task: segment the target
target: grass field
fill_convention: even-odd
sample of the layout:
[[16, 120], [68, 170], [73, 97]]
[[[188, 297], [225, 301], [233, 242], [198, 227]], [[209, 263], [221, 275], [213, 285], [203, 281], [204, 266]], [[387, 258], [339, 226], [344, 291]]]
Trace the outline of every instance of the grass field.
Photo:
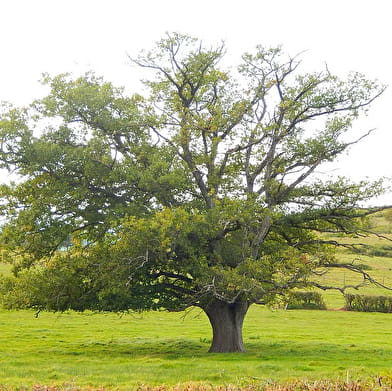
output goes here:
[[[282, 382], [298, 379], [355, 379], [383, 375], [392, 376], [392, 314], [346, 312], [342, 311], [285, 311], [253, 306], [247, 315], [244, 326], [244, 338], [248, 353], [240, 354], [207, 354], [212, 334], [207, 318], [196, 309], [187, 314], [181, 313], [147, 313], [140, 315], [127, 314], [121, 317], [115, 314], [68, 313], [62, 314], [42, 313], [36, 319], [33, 311], [0, 311], [0, 388], [21, 390], [34, 384], [47, 384], [101, 387], [124, 390], [143, 385], [177, 384], [191, 381], [217, 385], [228, 384], [243, 385], [255, 382], [277, 381]], [[339, 250], [339, 259], [368, 265], [369, 273], [381, 282], [392, 287], [392, 242], [374, 238], [349, 238], [350, 242], [360, 242], [371, 246], [369, 251], [355, 256], [346, 250]], [[338, 271], [322, 278], [324, 283], [340, 284], [355, 283], [359, 279], [348, 272]], [[328, 292], [323, 294], [330, 309], [339, 309], [345, 305], [340, 293]], [[370, 285], [362, 288], [358, 293], [371, 294], [392, 294], [388, 291]], [[0, 273], [10, 273], [10, 266], [0, 264]], [[385, 225], [385, 234], [392, 239], [390, 225]], [[385, 220], [378, 218], [378, 224], [385, 224]]]
[[252, 307], [248, 315], [244, 327], [244, 337], [248, 352], [243, 354], [207, 354], [211, 334], [207, 319], [196, 310], [187, 315], [176, 313], [148, 313], [138, 316], [127, 315], [120, 317], [114, 314], [60, 314], [43, 313], [36, 319], [32, 311], [0, 311], [0, 383], [13, 388], [27, 387], [33, 384], [55, 384], [72, 383], [79, 386], [101, 386], [123, 389], [143, 384], [174, 384], [192, 381], [213, 384], [232, 384], [241, 385], [252, 382], [271, 380], [285, 381], [296, 378], [319, 379], [354, 379], [391, 373], [392, 343], [391, 315], [375, 313], [353, 313], [334, 311], [273, 311], [259, 307]]

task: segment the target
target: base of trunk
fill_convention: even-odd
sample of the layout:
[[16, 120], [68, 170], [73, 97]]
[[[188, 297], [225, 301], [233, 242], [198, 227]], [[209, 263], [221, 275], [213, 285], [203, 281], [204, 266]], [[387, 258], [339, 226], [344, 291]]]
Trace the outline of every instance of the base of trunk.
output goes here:
[[243, 321], [249, 307], [248, 302], [244, 301], [232, 303], [228, 303], [215, 299], [213, 299], [204, 309], [211, 323], [213, 334], [212, 344], [208, 352], [218, 353], [245, 352], [242, 336], [242, 331]]

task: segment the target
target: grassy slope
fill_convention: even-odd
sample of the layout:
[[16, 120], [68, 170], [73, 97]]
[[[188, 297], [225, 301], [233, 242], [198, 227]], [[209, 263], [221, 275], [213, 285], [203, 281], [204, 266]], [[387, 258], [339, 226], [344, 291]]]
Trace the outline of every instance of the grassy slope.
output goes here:
[[252, 307], [246, 320], [244, 328], [245, 340], [248, 350], [246, 354], [206, 354], [210, 338], [210, 330], [206, 317], [195, 310], [184, 319], [180, 313], [148, 313], [138, 317], [127, 315], [120, 318], [113, 314], [41, 314], [37, 320], [32, 311], [0, 311], [0, 384], [14, 387], [27, 386], [35, 383], [56, 384], [71, 382], [83, 386], [87, 385], [125, 388], [141, 384], [173, 384], [190, 381], [201, 381], [213, 384], [243, 384], [251, 381], [272, 379], [282, 381], [294, 378], [355, 378], [387, 373], [390, 369], [389, 359], [392, 353], [392, 332], [389, 327], [390, 315], [354, 313], [327, 311], [272, 311], [259, 307]]
[[[338, 251], [338, 257], [341, 261], [367, 265], [370, 270], [366, 270], [374, 279], [387, 286], [392, 287], [392, 225], [384, 218], [382, 212], [371, 218], [371, 229], [380, 232], [383, 237], [370, 236], [366, 238], [359, 237], [347, 238], [337, 237], [329, 238], [344, 243], [365, 244], [368, 248], [365, 253], [359, 254], [355, 254], [346, 249], [340, 248]], [[360, 283], [361, 279], [359, 275], [342, 270], [335, 270], [319, 280], [326, 285], [338, 285], [340, 286]], [[344, 305], [344, 298], [340, 293], [328, 291], [323, 294], [329, 308], [342, 308]], [[377, 287], [371, 284], [366, 285], [357, 291], [352, 289], [347, 292], [354, 293], [376, 295], [392, 295], [392, 291]], [[376, 255], [382, 253], [382, 256]]]

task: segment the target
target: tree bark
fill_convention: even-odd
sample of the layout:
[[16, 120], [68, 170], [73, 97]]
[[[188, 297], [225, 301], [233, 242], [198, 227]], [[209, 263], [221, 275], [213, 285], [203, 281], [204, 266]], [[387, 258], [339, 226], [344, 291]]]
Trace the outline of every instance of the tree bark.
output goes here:
[[212, 344], [208, 352], [218, 353], [245, 352], [242, 336], [242, 331], [243, 321], [249, 307], [249, 303], [246, 301], [242, 301], [231, 303], [229, 303], [215, 299], [213, 299], [204, 309], [211, 323], [213, 334]]

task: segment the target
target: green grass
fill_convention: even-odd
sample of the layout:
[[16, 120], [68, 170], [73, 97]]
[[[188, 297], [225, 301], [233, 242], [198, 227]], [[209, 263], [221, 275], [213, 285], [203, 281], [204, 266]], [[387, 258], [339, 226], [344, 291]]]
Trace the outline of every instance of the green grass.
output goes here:
[[340, 379], [364, 377], [388, 373], [392, 351], [392, 331], [390, 327], [392, 315], [384, 314], [354, 313], [327, 311], [274, 311], [254, 306], [250, 310], [244, 325], [244, 337], [248, 353], [240, 354], [207, 354], [211, 336], [210, 327], [205, 316], [196, 310], [187, 315], [176, 313], [147, 313], [141, 316], [126, 315], [122, 317], [112, 314], [60, 314], [43, 313], [36, 319], [32, 311], [0, 311], [0, 384], [15, 388], [37, 384], [55, 384], [72, 383], [79, 386], [101, 386], [125, 389], [142, 384], [174, 384], [192, 381], [219, 384], [233, 383], [238, 385], [261, 380], [285, 381], [295, 378], [319, 379], [324, 378]]
[[[244, 336], [247, 352], [243, 354], [207, 354], [211, 338], [211, 330], [206, 316], [196, 309], [186, 316], [179, 313], [146, 313], [142, 315], [85, 314], [69, 313], [63, 314], [41, 313], [37, 319], [32, 311], [0, 311], [0, 390], [3, 386], [19, 389], [36, 384], [73, 384], [77, 386], [105, 387], [125, 390], [145, 384], [152, 385], [185, 383], [190, 381], [211, 384], [234, 384], [238, 385], [267, 380], [283, 382], [298, 378], [307, 379], [354, 379], [387, 374], [392, 375], [390, 360], [392, 353], [392, 314], [342, 312], [338, 311], [274, 311], [261, 307], [252, 306], [244, 323]], [[392, 242], [374, 238], [351, 238], [346, 241], [371, 245], [373, 250], [355, 256], [347, 250], [339, 250], [338, 259], [368, 265], [370, 274], [379, 281], [392, 287], [392, 252], [387, 248]], [[330, 285], [354, 283], [360, 282], [357, 275], [339, 269], [321, 278], [320, 282]], [[345, 305], [341, 293], [325, 292], [324, 297], [329, 308], [338, 309]], [[390, 291], [368, 285], [358, 291], [363, 294], [390, 295]], [[379, 215], [375, 220], [377, 226], [384, 226], [384, 233], [392, 239], [391, 226]], [[10, 274], [10, 265], [0, 264], [0, 274]]]
[[1, 274], [6, 275], [11, 273], [12, 265], [3, 263], [0, 262], [0, 276]]

